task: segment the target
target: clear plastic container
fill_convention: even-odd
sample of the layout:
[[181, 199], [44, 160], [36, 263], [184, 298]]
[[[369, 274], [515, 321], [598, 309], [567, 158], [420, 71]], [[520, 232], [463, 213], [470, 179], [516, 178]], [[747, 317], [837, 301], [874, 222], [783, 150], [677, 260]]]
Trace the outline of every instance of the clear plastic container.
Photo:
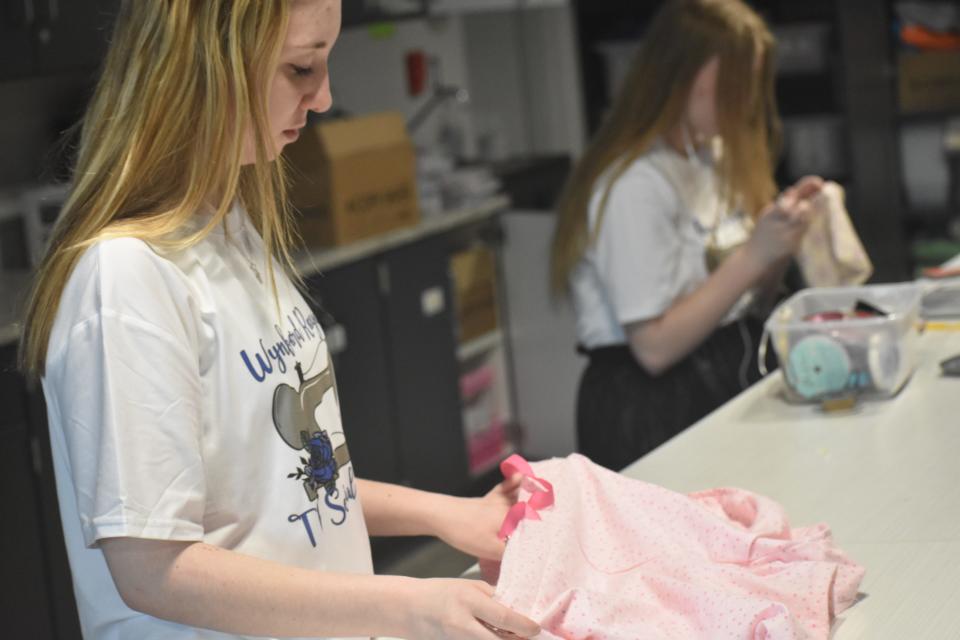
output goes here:
[[[922, 289], [914, 283], [833, 288], [807, 289], [799, 292], [778, 306], [767, 321], [766, 328], [784, 374], [788, 400], [795, 402], [815, 402], [850, 395], [866, 398], [888, 398], [899, 392], [915, 369], [917, 358], [917, 342], [921, 328], [920, 313]], [[846, 317], [834, 320], [810, 320], [811, 316], [833, 312], [851, 313], [859, 301], [884, 311], [887, 315], [867, 317]]]

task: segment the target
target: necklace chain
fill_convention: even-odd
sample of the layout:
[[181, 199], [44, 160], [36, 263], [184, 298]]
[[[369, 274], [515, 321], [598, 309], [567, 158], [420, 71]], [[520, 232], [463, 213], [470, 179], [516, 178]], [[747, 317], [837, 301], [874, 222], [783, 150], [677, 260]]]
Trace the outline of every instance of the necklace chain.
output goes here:
[[[252, 251], [246, 229], [241, 229], [238, 233], [242, 236], [240, 243], [234, 243], [237, 248], [260, 284], [263, 285], [263, 280], [260, 271], [251, 256]], [[242, 248], [240, 245], [242, 243]]]

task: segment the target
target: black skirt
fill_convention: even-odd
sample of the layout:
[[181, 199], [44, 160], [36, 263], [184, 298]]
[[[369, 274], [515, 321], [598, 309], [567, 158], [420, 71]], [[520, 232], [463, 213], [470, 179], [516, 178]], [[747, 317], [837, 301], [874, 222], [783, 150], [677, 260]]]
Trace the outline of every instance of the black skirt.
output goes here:
[[581, 351], [590, 358], [581, 378], [577, 403], [577, 431], [579, 451], [597, 463], [618, 471], [684, 430], [758, 380], [757, 349], [762, 333], [762, 322], [748, 317], [718, 329], [692, 353], [658, 376], [652, 376], [638, 363], [626, 344]]

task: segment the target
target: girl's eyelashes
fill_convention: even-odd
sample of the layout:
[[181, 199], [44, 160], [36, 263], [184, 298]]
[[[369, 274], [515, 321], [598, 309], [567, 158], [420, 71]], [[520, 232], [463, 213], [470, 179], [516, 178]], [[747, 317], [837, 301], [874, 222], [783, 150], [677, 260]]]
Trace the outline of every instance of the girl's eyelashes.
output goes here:
[[291, 63], [291, 68], [294, 74], [299, 77], [303, 77], [311, 75], [313, 72], [313, 67], [302, 67]]

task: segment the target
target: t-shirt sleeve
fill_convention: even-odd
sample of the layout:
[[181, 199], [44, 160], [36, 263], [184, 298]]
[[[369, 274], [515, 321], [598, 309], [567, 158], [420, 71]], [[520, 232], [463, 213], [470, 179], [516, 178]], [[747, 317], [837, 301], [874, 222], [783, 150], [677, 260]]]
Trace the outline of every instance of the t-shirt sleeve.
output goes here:
[[205, 484], [202, 454], [202, 387], [193, 310], [185, 281], [177, 279], [176, 269], [137, 240], [109, 241], [109, 248], [92, 247], [98, 254], [85, 273], [73, 274], [58, 313], [65, 316], [64, 342], [47, 361], [47, 386], [56, 396], [67, 448], [69, 469], [57, 469], [72, 475], [85, 543], [91, 546], [104, 537], [131, 537], [170, 540], [202, 540]]
[[618, 321], [623, 324], [654, 318], [665, 312], [676, 299], [675, 276], [683, 252], [676, 220], [680, 204], [678, 196], [664, 177], [654, 167], [633, 167], [612, 186], [597, 238], [596, 253], [598, 270]]

